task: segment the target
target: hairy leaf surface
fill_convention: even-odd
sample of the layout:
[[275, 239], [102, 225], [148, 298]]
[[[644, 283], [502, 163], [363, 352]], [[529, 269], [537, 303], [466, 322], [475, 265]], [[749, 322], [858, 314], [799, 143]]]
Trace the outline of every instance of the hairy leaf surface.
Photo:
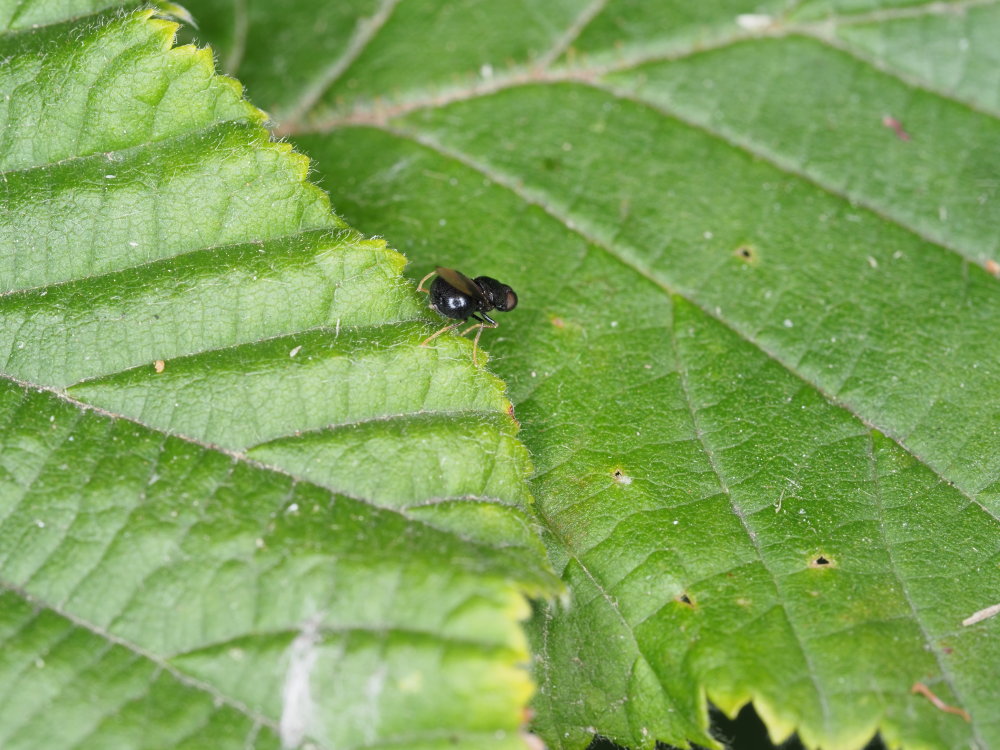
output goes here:
[[366, 239], [331, 212], [328, 196], [307, 181], [308, 160], [267, 133], [264, 113], [248, 104], [237, 81], [216, 74], [211, 50], [172, 44], [176, 26], [148, 11], [101, 11], [102, 3], [60, 8], [31, 2], [0, 8], [0, 418], [0, 744], [3, 748], [276, 747], [518, 748], [528, 742], [522, 728], [533, 689], [522, 622], [530, 613], [525, 597], [559, 592], [528, 512], [531, 500], [524, 481], [532, 469], [501, 381], [473, 362], [470, 342], [447, 336], [420, 348], [433, 328], [424, 300], [400, 274], [406, 261], [380, 239]]

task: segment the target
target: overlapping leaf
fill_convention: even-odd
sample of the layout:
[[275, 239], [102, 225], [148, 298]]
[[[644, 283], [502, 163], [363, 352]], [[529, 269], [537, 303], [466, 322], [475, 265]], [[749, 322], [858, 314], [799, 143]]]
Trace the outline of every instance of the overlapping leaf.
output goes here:
[[367, 240], [331, 213], [327, 196], [306, 180], [308, 160], [270, 137], [235, 81], [215, 74], [210, 50], [172, 46], [175, 25], [142, 12], [103, 12], [20, 3], [0, 11], [0, 102], [0, 447], [0, 743], [4, 748], [161, 747], [523, 747], [524, 708], [532, 693], [522, 621], [529, 614], [524, 596], [558, 591], [526, 512], [529, 463], [500, 380], [472, 363], [469, 343], [450, 336], [421, 349], [429, 328], [419, 295], [399, 276], [405, 261], [381, 240]]
[[[387, 235], [424, 269], [440, 262], [499, 277], [517, 287], [523, 303], [490, 341], [497, 368], [508, 381], [539, 471], [533, 488], [549, 548], [574, 595], [570, 609], [544, 609], [536, 619], [537, 724], [552, 747], [583, 747], [595, 731], [632, 746], [651, 747], [655, 739], [705, 741], [704, 694], [728, 711], [752, 699], [777, 739], [797, 729], [809, 746], [857, 748], [878, 729], [891, 745], [1000, 747], [996, 679], [999, 617], [964, 626], [965, 618], [997, 602], [1000, 589], [1000, 400], [1000, 299], [996, 277], [999, 164], [995, 50], [1000, 11], [996, 2], [718, 2], [439, 3], [388, 0], [340, 5], [206, 12], [208, 33], [223, 29], [243, 55], [225, 55], [297, 142], [314, 157], [352, 222]], [[318, 60], [280, 41], [291, 37], [321, 53], [328, 36], [337, 43]]]

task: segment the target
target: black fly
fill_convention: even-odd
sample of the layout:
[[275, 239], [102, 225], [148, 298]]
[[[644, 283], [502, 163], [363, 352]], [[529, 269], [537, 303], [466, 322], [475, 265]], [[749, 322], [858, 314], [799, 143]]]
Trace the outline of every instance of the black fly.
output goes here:
[[[445, 326], [422, 342], [420, 346], [426, 346], [430, 341], [444, 333], [455, 328], [471, 318], [478, 322], [461, 332], [463, 336], [474, 328], [479, 328], [474, 340], [473, 363], [478, 366], [476, 353], [480, 336], [484, 328], [496, 328], [497, 324], [487, 313], [493, 310], [506, 312], [514, 309], [518, 303], [517, 295], [510, 287], [490, 277], [482, 276], [472, 279], [453, 269], [438, 267], [435, 271], [423, 277], [417, 291], [429, 293], [431, 308], [443, 316], [459, 321]], [[435, 274], [437, 275], [428, 290], [423, 288], [424, 283]]]

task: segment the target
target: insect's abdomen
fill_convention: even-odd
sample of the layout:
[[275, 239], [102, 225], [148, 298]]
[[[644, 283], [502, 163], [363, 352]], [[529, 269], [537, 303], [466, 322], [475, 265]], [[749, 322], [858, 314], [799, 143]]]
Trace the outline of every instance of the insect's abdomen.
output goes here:
[[446, 317], [459, 320], [467, 319], [476, 309], [474, 301], [467, 295], [453, 287], [440, 277], [436, 277], [433, 282], [430, 289], [430, 304], [440, 314]]

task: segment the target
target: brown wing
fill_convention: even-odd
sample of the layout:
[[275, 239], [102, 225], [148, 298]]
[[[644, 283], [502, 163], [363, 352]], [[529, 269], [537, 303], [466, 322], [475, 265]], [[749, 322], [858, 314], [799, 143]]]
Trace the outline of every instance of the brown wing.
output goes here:
[[489, 301], [475, 282], [456, 270], [448, 268], [438, 267], [435, 272], [454, 288], [483, 303], [489, 304]]

